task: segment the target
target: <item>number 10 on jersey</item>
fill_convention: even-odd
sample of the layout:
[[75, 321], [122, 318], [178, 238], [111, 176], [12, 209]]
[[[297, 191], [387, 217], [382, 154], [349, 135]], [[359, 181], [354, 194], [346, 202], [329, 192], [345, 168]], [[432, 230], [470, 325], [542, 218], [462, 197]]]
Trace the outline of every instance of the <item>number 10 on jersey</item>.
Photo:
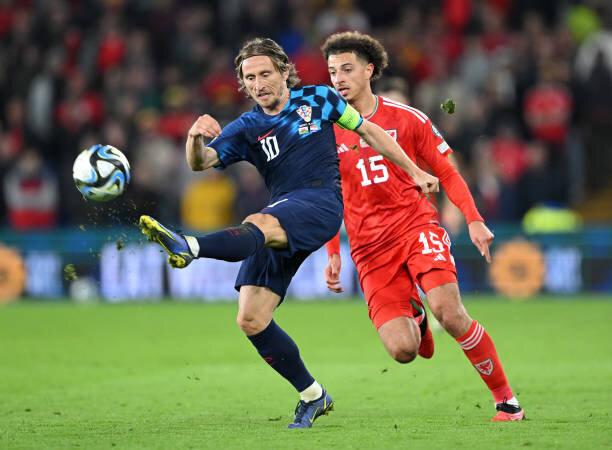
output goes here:
[[[388, 169], [384, 164], [378, 162], [383, 160], [382, 154], [366, 158], [369, 163], [369, 170], [370, 174], [368, 174], [368, 170], [366, 166], [366, 159], [363, 158], [359, 160], [356, 166], [361, 172], [362, 177], [361, 186], [368, 186], [374, 183], [375, 184], [383, 183], [389, 179]], [[373, 175], [373, 178], [372, 178], [368, 175]]]
[[270, 136], [261, 140], [260, 142], [263, 150], [266, 155], [267, 159], [266, 161], [268, 162], [278, 156], [279, 152], [279, 148], [276, 136]]

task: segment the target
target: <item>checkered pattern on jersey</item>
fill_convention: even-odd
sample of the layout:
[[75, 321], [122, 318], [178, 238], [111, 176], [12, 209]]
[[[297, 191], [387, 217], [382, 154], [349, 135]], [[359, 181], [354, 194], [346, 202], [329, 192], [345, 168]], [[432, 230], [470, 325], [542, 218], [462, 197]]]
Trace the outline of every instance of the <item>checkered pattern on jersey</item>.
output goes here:
[[346, 101], [334, 90], [328, 86], [314, 85], [312, 86], [306, 86], [302, 88], [295, 88], [290, 91], [290, 95], [291, 109], [295, 109], [296, 113], [288, 115], [288, 118], [296, 119], [295, 114], [299, 120], [294, 123], [294, 128], [297, 130], [301, 122], [306, 122], [297, 113], [298, 108], [303, 105], [312, 107], [311, 118], [311, 123], [318, 125], [320, 127], [322, 121], [336, 122], [342, 115], [346, 107]]
[[209, 144], [218, 153], [222, 168], [243, 159], [255, 165], [263, 177], [274, 198], [277, 194], [308, 186], [336, 186], [339, 176], [333, 124], [341, 117], [347, 106], [346, 101], [334, 90], [328, 86], [314, 85], [290, 89], [290, 98], [283, 110], [275, 115], [267, 115], [258, 105], [225, 127], [221, 135]]

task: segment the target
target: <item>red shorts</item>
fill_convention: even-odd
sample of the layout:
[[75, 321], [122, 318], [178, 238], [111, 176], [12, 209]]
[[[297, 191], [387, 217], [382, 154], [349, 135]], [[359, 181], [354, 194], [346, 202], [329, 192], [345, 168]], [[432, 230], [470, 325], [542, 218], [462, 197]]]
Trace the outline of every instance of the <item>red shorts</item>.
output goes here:
[[361, 285], [368, 307], [370, 318], [377, 329], [391, 319], [403, 316], [413, 317], [413, 310], [409, 299], [419, 299], [417, 285], [425, 292], [444, 284], [457, 282], [456, 270], [453, 257], [450, 252], [451, 243], [447, 233], [442, 227], [434, 224], [417, 228], [383, 253], [371, 257], [357, 267]]

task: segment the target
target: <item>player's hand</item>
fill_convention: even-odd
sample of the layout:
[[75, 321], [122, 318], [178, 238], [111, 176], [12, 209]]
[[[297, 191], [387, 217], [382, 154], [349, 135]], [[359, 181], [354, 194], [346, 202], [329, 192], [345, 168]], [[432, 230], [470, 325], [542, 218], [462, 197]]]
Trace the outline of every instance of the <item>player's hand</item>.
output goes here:
[[420, 171], [412, 177], [414, 181], [425, 194], [435, 192], [439, 192], [439, 180], [434, 176], [424, 171], [420, 170]]
[[344, 291], [340, 281], [341, 259], [339, 254], [333, 254], [329, 256], [328, 263], [325, 269], [324, 273], [328, 289], [333, 292], [340, 293]]
[[188, 135], [194, 138], [201, 136], [208, 139], [213, 139], [221, 134], [221, 128], [219, 124], [211, 115], [206, 114], [199, 117], [190, 129]]
[[494, 235], [483, 222], [479, 221], [473, 221], [468, 226], [469, 234], [472, 242], [478, 249], [482, 256], [486, 259], [487, 263], [491, 263], [491, 259], [489, 247], [494, 239]]

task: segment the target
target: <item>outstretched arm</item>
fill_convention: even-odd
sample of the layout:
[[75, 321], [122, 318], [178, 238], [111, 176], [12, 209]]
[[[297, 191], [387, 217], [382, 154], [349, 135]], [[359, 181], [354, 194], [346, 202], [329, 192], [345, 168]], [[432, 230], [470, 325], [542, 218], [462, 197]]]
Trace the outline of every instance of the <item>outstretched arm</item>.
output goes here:
[[415, 162], [410, 159], [394, 139], [389, 136], [381, 127], [364, 119], [362, 124], [355, 130], [371, 147], [387, 159], [407, 172], [424, 193], [434, 192], [438, 192], [439, 187], [437, 178], [420, 169]]
[[217, 152], [213, 149], [204, 145], [204, 138], [211, 139], [221, 135], [221, 128], [218, 122], [208, 114], [199, 117], [189, 130], [186, 146], [186, 155], [187, 163], [193, 171], [202, 171], [219, 164], [219, 158]]
[[324, 270], [324, 275], [328, 289], [333, 292], [338, 293], [343, 292], [343, 287], [340, 280], [341, 263], [340, 250], [340, 236], [339, 233], [326, 244], [326, 248], [328, 255], [328, 263]]
[[460, 209], [464, 216], [468, 225], [468, 229], [471, 240], [488, 263], [491, 261], [490, 252], [489, 248], [494, 238], [493, 234], [484, 223], [484, 220], [478, 211], [473, 198], [465, 181], [461, 175], [448, 159], [447, 157], [439, 156], [431, 167], [439, 177], [440, 181], [450, 201]]
[[453, 164], [449, 161], [448, 156], [452, 151], [440, 133], [428, 119], [427, 121], [415, 122], [416, 126], [413, 130], [413, 142], [417, 155], [424, 159], [438, 178], [451, 202], [459, 208], [465, 217], [468, 226], [470, 237], [473, 243], [488, 263], [491, 259], [489, 247], [494, 239], [494, 235], [485, 224], [483, 218], [479, 213], [473, 198], [465, 181]]

